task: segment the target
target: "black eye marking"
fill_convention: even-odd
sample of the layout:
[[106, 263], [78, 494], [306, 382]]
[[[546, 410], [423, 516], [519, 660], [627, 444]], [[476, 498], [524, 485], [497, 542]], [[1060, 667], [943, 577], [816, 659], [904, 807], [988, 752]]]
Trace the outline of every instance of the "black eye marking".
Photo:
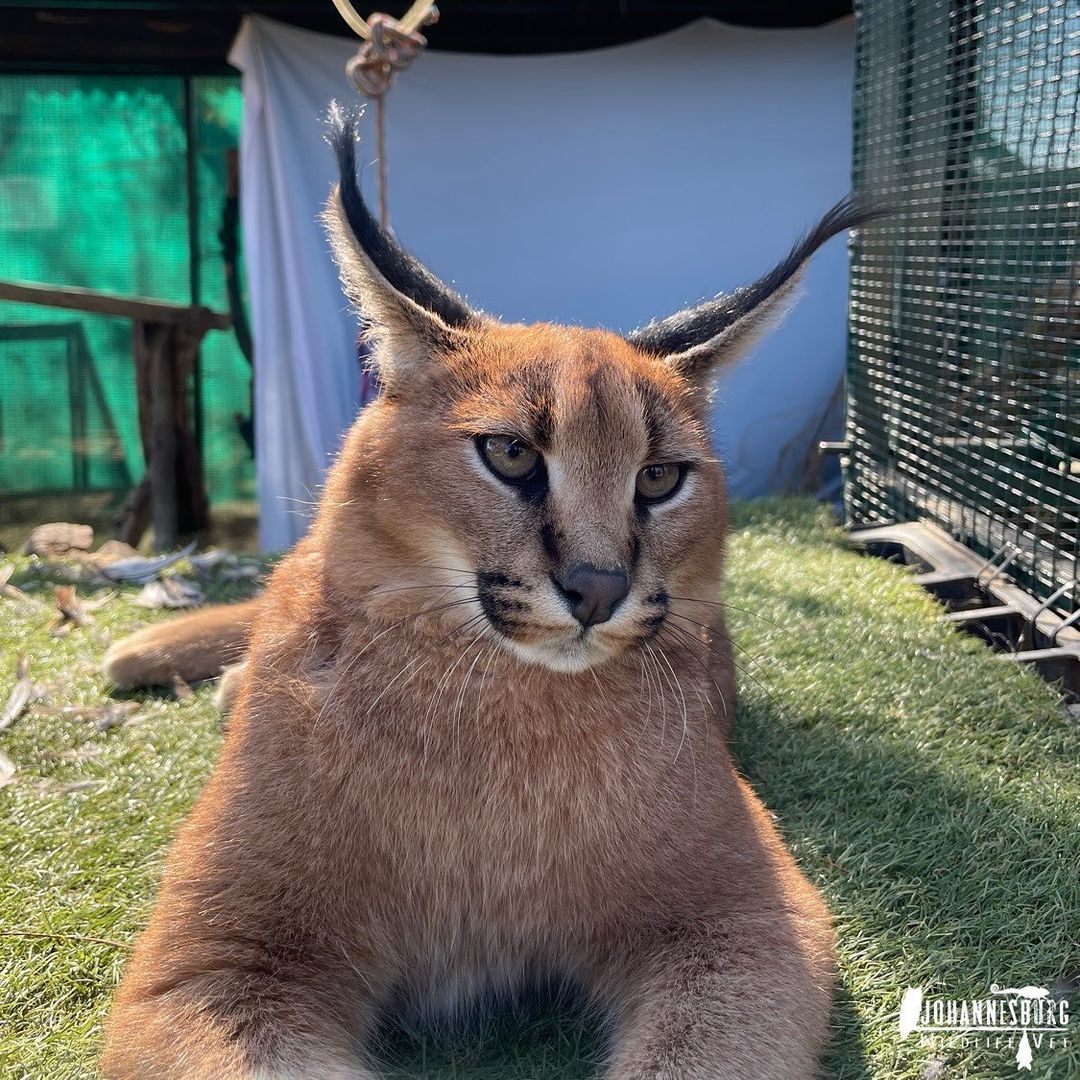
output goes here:
[[504, 587], [527, 590], [532, 587], [527, 585], [519, 578], [512, 578], [502, 572], [482, 570], [478, 572], [478, 581], [481, 587], [493, 588]]
[[640, 624], [642, 631], [639, 639], [643, 642], [647, 642], [656, 636], [662, 628], [667, 618], [667, 612], [665, 610], [641, 620]]
[[558, 537], [555, 529], [549, 520], [545, 519], [540, 526], [540, 538], [545, 554], [552, 564], [557, 564], [559, 560], [559, 550]]
[[513, 628], [523, 625], [523, 620], [514, 618], [514, 614], [528, 611], [527, 603], [506, 594], [505, 590], [526, 592], [529, 588], [519, 579], [513, 578], [501, 572], [481, 570], [477, 574], [478, 595], [482, 609], [493, 626], [501, 632], [508, 634]]
[[668, 614], [669, 596], [665, 590], [660, 590], [644, 598], [644, 603], [649, 605], [656, 606], [661, 609], [654, 614], [647, 616], [639, 622], [642, 629], [641, 642], [647, 642], [657, 635], [665, 623]]

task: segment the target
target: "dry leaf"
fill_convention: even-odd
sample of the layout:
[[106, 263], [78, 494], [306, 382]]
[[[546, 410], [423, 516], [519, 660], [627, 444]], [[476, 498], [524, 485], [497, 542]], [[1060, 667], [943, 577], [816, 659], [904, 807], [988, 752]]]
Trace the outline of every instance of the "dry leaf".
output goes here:
[[99, 716], [95, 723], [97, 731], [103, 732], [125, 723], [139, 707], [139, 703], [134, 701], [118, 701], [103, 707]]
[[67, 764], [83, 762], [99, 755], [102, 751], [102, 746], [92, 741], [88, 741], [79, 747], [61, 751], [44, 751], [38, 755], [40, 761], [47, 764], [58, 763]]
[[146, 583], [155, 579], [165, 569], [192, 554], [196, 546], [194, 542], [180, 551], [152, 558], [139, 557], [120, 560], [104, 567], [103, 572], [106, 577], [114, 581], [123, 581], [139, 583]]
[[212, 550], [189, 556], [189, 562], [196, 571], [201, 574], [209, 573], [221, 566], [235, 566], [239, 559], [234, 553], [217, 549]]
[[7, 729], [21, 716], [35, 695], [35, 687], [28, 674], [29, 666], [28, 658], [22, 654], [17, 661], [16, 674], [17, 680], [11, 691], [3, 711], [0, 715], [0, 731]]
[[128, 718], [139, 707], [139, 703], [134, 701], [115, 701], [102, 706], [39, 706], [32, 711], [37, 715], [59, 717], [94, 722], [96, 729], [103, 731], [128, 722]]
[[0, 567], [0, 595], [14, 600], [18, 600], [35, 606], [39, 602], [16, 586], [9, 583], [15, 569], [14, 564], [8, 563]]
[[60, 716], [77, 719], [88, 719], [98, 716], [103, 709], [99, 706], [48, 706], [38, 705], [32, 710], [35, 715], [56, 717]]
[[59, 619], [51, 630], [52, 636], [57, 637], [64, 635], [74, 628], [84, 626], [88, 620], [83, 604], [77, 595], [75, 587], [71, 585], [57, 586], [54, 590], [54, 601], [59, 614]]
[[0, 750], [0, 788], [7, 786], [13, 779], [17, 770], [15, 764], [7, 754]]
[[203, 603], [205, 598], [201, 591], [192, 583], [178, 576], [173, 576], [157, 581], [153, 581], [144, 586], [132, 603], [139, 607], [158, 609], [162, 608], [175, 609], [197, 606]]
[[92, 601], [84, 601], [83, 606], [84, 610], [89, 613], [101, 609], [118, 596], [116, 592], [110, 591]]
[[8, 584], [0, 585], [0, 595], [10, 599], [33, 605], [37, 606], [40, 602], [18, 587]]

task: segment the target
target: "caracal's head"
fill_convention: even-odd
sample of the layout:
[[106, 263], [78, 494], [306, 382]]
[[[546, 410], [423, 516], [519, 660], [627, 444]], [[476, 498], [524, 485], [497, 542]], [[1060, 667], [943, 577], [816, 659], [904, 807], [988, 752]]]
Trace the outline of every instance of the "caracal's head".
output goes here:
[[330, 478], [317, 526], [335, 588], [386, 620], [415, 620], [454, 632], [493, 638], [525, 661], [564, 671], [580, 671], [650, 641], [685, 600], [716, 599], [726, 522], [723, 477], [705, 426], [713, 377], [776, 321], [795, 289], [804, 263], [823, 240], [866, 219], [868, 212], [845, 202], [835, 207], [777, 267], [747, 287], [651, 324], [625, 338], [610, 332], [548, 325], [507, 325], [475, 310], [406, 252], [376, 223], [360, 196], [354, 161], [356, 138], [353, 123], [334, 110], [330, 134], [342, 172], [325, 217], [346, 290], [364, 318], [382, 394], [362, 413]]

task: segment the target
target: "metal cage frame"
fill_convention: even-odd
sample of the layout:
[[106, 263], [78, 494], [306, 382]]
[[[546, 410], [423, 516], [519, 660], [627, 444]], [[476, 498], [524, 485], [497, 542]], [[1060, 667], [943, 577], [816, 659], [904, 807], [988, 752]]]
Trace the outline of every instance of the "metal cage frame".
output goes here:
[[923, 521], [937, 526], [984, 558], [1008, 550], [1010, 578], [1062, 617], [1080, 609], [1080, 382], [1080, 11], [1065, 0], [865, 0], [857, 5], [854, 184], [857, 191], [888, 201], [897, 211], [888, 221], [862, 231], [853, 241], [844, 514], [852, 527]]

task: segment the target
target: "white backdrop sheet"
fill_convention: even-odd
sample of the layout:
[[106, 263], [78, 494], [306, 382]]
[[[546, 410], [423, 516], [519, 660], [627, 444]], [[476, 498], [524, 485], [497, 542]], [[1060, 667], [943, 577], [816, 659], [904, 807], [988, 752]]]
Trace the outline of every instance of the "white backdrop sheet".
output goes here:
[[[479, 307], [512, 321], [562, 321], [627, 331], [647, 320], [751, 279], [770, 266], [850, 184], [853, 25], [849, 20], [810, 30], [749, 30], [703, 20], [657, 38], [586, 53], [507, 57], [434, 52], [423, 56], [396, 84], [387, 103], [391, 217], [399, 239]], [[322, 476], [357, 408], [356, 319], [346, 308], [317, 218], [333, 178], [334, 165], [322, 136], [321, 118], [332, 97], [350, 105], [357, 100], [343, 73], [355, 43], [248, 16], [229, 57], [243, 73], [245, 107], [241, 153], [243, 220], [257, 372], [255, 398], [261, 541], [266, 550], [286, 548], [303, 534]], [[806, 297], [779, 330], [721, 383], [713, 427], [735, 497], [789, 489], [801, 479], [816, 439], [836, 433], [845, 350], [846, 250], [838, 238], [819, 254], [806, 278]], [[376, 199], [371, 109], [361, 152], [368, 198]]]

